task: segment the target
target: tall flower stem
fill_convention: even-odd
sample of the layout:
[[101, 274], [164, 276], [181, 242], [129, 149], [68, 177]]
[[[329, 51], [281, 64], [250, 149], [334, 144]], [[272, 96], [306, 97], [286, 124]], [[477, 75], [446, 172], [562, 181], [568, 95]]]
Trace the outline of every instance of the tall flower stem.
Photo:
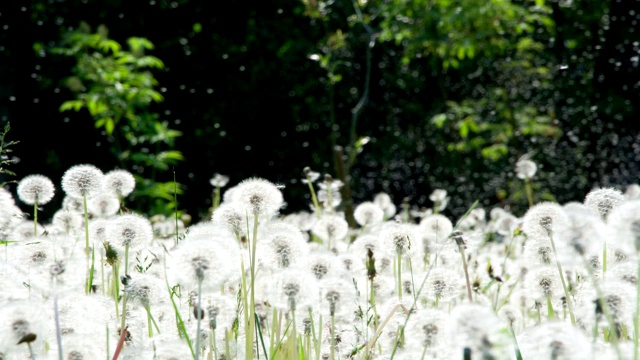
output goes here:
[[201, 324], [201, 320], [203, 316], [202, 311], [201, 304], [202, 292], [202, 288], [203, 276], [198, 276], [198, 297], [196, 307], [197, 324], [196, 331], [196, 342], [195, 355], [195, 359], [199, 359], [200, 351], [200, 346], [201, 338], [200, 334]]
[[459, 246], [459, 250], [461, 257], [462, 260], [465, 277], [468, 296], [470, 302], [473, 302], [473, 297], [471, 285], [469, 276], [468, 272], [468, 268], [466, 260], [466, 258], [463, 246]]
[[574, 314], [573, 307], [568, 289], [565, 280], [563, 271], [559, 261], [558, 262], [558, 257], [554, 239], [553, 238], [553, 234], [549, 231], [548, 233], [554, 255], [556, 261], [557, 268], [561, 281], [563, 288], [570, 317], [572, 325], [575, 326], [576, 322]]
[[[636, 307], [634, 315], [634, 353], [633, 360], [639, 360], [639, 349], [640, 327], [640, 285], [636, 286], [637, 290], [636, 297]], [[637, 261], [637, 275], [636, 279], [640, 279], [640, 257]], [[640, 253], [638, 255], [640, 256]]]
[[58, 356], [59, 360], [64, 360], [63, 352], [60, 323], [58, 305], [57, 279], [57, 275], [53, 275], [53, 298], [54, 314], [54, 318], [56, 330], [56, 339], [58, 347]]
[[397, 258], [397, 286], [398, 296], [401, 301], [402, 299], [402, 280], [401, 276], [402, 270], [402, 253], [398, 251]]
[[[313, 205], [315, 210], [315, 214], [318, 219], [321, 215], [321, 211], [320, 206], [318, 202], [317, 196], [315, 191], [309, 174], [310, 170], [309, 167], [305, 168], [305, 177], [306, 175], [307, 184], [309, 188], [312, 200]], [[306, 170], [308, 169], [309, 171]]]
[[38, 210], [38, 206], [37, 197], [36, 195], [36, 201], [34, 201], [34, 236], [38, 236], [37, 229]]
[[85, 252], [88, 258], [89, 250], [89, 231], [88, 214], [87, 203], [87, 199], [86, 195], [83, 195], [83, 200], [84, 216], [85, 236]]
[[[258, 219], [259, 215], [258, 212], [254, 212], [253, 221], [253, 232], [250, 241], [250, 271], [251, 275], [250, 284], [250, 307], [244, 311], [248, 311], [248, 321], [245, 338], [246, 343], [245, 346], [247, 360], [253, 359], [253, 353], [254, 345], [253, 347], [255, 327], [255, 319], [254, 315], [255, 309], [255, 266], [257, 242], [258, 224]], [[248, 215], [247, 220], [248, 222]]]
[[[619, 360], [623, 359], [618, 344], [617, 332], [615, 331], [616, 325], [610, 310], [607, 302], [603, 295], [599, 285], [595, 278], [595, 275], [593, 270], [587, 259], [585, 258], [583, 253], [581, 253], [585, 266], [592, 281], [601, 308], [604, 315], [608, 322], [609, 326], [611, 330], [610, 342], [616, 353]], [[597, 317], [596, 320], [596, 326], [595, 331], [597, 336]], [[640, 275], [640, 267], [638, 270]]]
[[532, 191], [531, 183], [531, 179], [528, 177], [526, 177], [525, 180], [525, 189], [528, 201], [529, 207], [530, 208], [534, 206]]

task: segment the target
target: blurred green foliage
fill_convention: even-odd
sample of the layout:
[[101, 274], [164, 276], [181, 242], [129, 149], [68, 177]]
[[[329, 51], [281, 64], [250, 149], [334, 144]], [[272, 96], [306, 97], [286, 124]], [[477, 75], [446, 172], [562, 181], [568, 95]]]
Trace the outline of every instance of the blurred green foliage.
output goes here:
[[[341, 159], [354, 204], [383, 191], [390, 193], [398, 206], [406, 196], [410, 205], [432, 207], [427, 195], [437, 188], [448, 189], [452, 200], [445, 211], [458, 217], [478, 198], [484, 207], [501, 206], [520, 214], [528, 207], [521, 183], [513, 174], [514, 163], [526, 153], [540, 166], [533, 183], [535, 200], [581, 201], [593, 186], [616, 186], [622, 189], [640, 174], [640, 153], [637, 146], [640, 70], [635, 55], [638, 14], [633, 2], [516, 0], [393, 0], [228, 2], [223, 12], [217, 3], [201, 0], [159, 0], [148, 2], [62, 0], [65, 6], [50, 6], [46, 0], [34, 0], [31, 5], [18, 5], [2, 13], [9, 27], [0, 36], [6, 82], [0, 82], [0, 94], [17, 94], [17, 101], [0, 102], [0, 114], [31, 121], [12, 121], [14, 136], [26, 148], [40, 145], [44, 153], [26, 153], [14, 169], [19, 174], [48, 171], [54, 179], [70, 166], [92, 158], [78, 148], [107, 146], [117, 156], [100, 158], [100, 167], [127, 166], [145, 178], [161, 183], [169, 180], [162, 167], [173, 162], [187, 195], [180, 202], [191, 214], [206, 214], [211, 203], [209, 178], [216, 172], [229, 175], [232, 183], [256, 175], [286, 185], [287, 212], [309, 208], [308, 188], [299, 182], [305, 166], [340, 178], [337, 165]], [[48, 56], [48, 48], [73, 32], [88, 43], [76, 48], [65, 43], [72, 56]], [[127, 100], [124, 84], [100, 75], [120, 73], [130, 82], [142, 81], [138, 91]], [[109, 37], [78, 27], [82, 21], [109, 26]], [[57, 89], [75, 66], [78, 90]], [[126, 44], [132, 34], [149, 40], [154, 50], [139, 42], [140, 55]], [[50, 135], [69, 133], [72, 129], [86, 135], [67, 144]], [[78, 73], [83, 56], [88, 70], [97, 64], [109, 71]], [[91, 107], [80, 99], [94, 88], [99, 96]], [[160, 70], [151, 56], [141, 61], [151, 51], [167, 65]], [[77, 111], [51, 115], [67, 100], [67, 107]], [[155, 78], [162, 84], [164, 101], [159, 104]], [[151, 194], [168, 194], [170, 182]], [[177, 148], [184, 154], [184, 161], [170, 156]], [[343, 147], [342, 157], [336, 158], [335, 145]]]
[[[60, 111], [87, 109], [93, 120], [96, 128], [104, 131], [112, 151], [124, 169], [134, 169], [138, 185], [133, 195], [138, 209], [167, 215], [177, 210], [174, 198], [175, 183], [158, 181], [157, 172], [164, 172], [184, 159], [182, 153], [175, 149], [175, 140], [182, 132], [169, 128], [168, 121], [161, 121], [159, 115], [148, 108], [153, 104], [163, 101], [163, 96], [155, 88], [158, 84], [151, 70], [164, 68], [163, 62], [156, 57], [146, 54], [145, 51], [154, 49], [154, 45], [148, 39], [137, 37], [127, 38], [128, 51], [117, 42], [108, 38], [107, 28], [101, 24], [94, 34], [87, 24], [83, 23], [78, 30], [69, 31], [63, 35], [62, 47], [51, 48], [51, 53], [75, 58], [77, 64], [73, 69], [74, 75], [67, 78], [66, 83], [68, 87], [75, 96], [74, 100], [65, 101], [60, 107]], [[178, 185], [178, 194], [183, 193]]]

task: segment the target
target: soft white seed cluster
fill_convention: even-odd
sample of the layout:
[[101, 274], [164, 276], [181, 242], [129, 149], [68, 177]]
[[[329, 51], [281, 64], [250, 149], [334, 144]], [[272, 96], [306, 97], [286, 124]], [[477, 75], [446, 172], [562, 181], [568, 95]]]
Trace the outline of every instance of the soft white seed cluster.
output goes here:
[[[11, 195], [0, 191], [2, 232], [10, 240], [0, 257], [0, 358], [57, 358], [60, 344], [64, 359], [112, 358], [118, 347], [122, 359], [193, 359], [197, 345], [200, 359], [304, 358], [316, 359], [517, 359], [586, 359], [633, 358], [638, 283], [637, 274], [640, 244], [640, 201], [612, 189], [590, 194], [584, 203], [539, 203], [520, 216], [503, 209], [473, 209], [465, 218], [453, 218], [449, 214], [403, 211], [397, 214], [391, 198], [382, 194], [356, 205], [356, 222], [351, 225], [336, 202], [341, 184], [331, 179], [323, 181], [320, 205], [311, 212], [283, 214], [284, 198], [280, 188], [267, 180], [254, 178], [229, 189], [210, 219], [188, 226], [160, 216], [148, 218], [138, 214], [120, 214], [106, 197], [119, 198], [102, 186], [78, 186], [75, 193], [102, 200], [89, 208], [90, 252], [85, 253], [83, 208], [68, 200], [49, 224], [41, 224], [35, 235], [32, 223], [15, 216], [15, 204]], [[245, 345], [251, 315], [257, 322], [253, 344]], [[77, 185], [91, 183], [84, 172], [63, 179]], [[447, 198], [440, 192], [436, 202]], [[256, 310], [248, 315], [247, 305]]]

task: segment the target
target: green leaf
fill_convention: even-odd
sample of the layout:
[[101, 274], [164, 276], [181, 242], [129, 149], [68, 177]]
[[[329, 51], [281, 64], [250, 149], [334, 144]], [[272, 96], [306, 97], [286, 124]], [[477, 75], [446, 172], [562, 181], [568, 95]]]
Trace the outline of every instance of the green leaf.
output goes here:
[[66, 101], [60, 106], [59, 111], [62, 112], [70, 110], [78, 111], [84, 106], [84, 102], [80, 100], [68, 100], [70, 101]]
[[447, 116], [445, 113], [441, 113], [436, 115], [431, 118], [431, 122], [438, 128], [442, 128], [443, 127], [446, 120], [447, 120]]

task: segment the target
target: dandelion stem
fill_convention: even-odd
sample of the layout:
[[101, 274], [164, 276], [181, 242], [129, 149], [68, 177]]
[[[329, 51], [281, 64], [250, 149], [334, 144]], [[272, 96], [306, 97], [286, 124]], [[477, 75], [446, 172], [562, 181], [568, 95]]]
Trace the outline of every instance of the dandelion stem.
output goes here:
[[63, 360], [63, 351], [61, 335], [60, 321], [59, 316], [58, 303], [57, 280], [57, 276], [53, 276], [53, 296], [54, 314], [54, 318], [56, 329], [56, 339], [58, 347], [58, 354], [59, 360]]
[[34, 236], [38, 237], [37, 228], [38, 210], [38, 206], [37, 199], [34, 203]]
[[85, 252], [88, 258], [89, 250], [89, 225], [88, 216], [87, 203], [87, 199], [86, 195], [83, 195], [84, 218], [85, 234]]
[[330, 345], [331, 343], [330, 352], [330, 358], [331, 360], [335, 360], [335, 315], [332, 311], [331, 316], [331, 325], [330, 334], [331, 338]]
[[402, 256], [401, 252], [398, 252], [397, 257], [397, 279], [398, 285], [397, 283], [398, 296], [401, 301], [402, 299], [402, 281], [401, 277], [402, 269], [401, 264], [402, 260]]
[[[634, 315], [634, 355], [633, 360], [639, 360], [639, 349], [640, 327], [640, 285], [636, 286], [637, 290], [636, 299], [636, 309]], [[637, 263], [637, 275], [636, 279], [640, 279], [640, 257]]]
[[127, 327], [121, 328], [121, 332], [119, 340], [113, 356], [112, 360], [114, 360], [118, 359], [120, 353], [123, 347], [126, 337], [127, 331], [128, 333]]
[[466, 284], [468, 296], [470, 302], [473, 302], [473, 297], [471, 285], [469, 276], [468, 271], [465, 253], [464, 251], [464, 247], [461, 245], [459, 245], [459, 252], [460, 252], [463, 264], [463, 267], [465, 275]]
[[27, 342], [28, 350], [29, 348], [30, 358], [31, 360], [35, 360], [36, 359], [35, 355], [33, 351], [33, 346], [32, 348], [31, 342]]
[[123, 301], [122, 307], [121, 322], [121, 329], [124, 329], [125, 327], [126, 315], [126, 311], [127, 301], [128, 297], [126, 293], [123, 293], [123, 297], [122, 295]]
[[529, 208], [533, 207], [534, 203], [533, 202], [533, 198], [531, 185], [531, 181], [529, 177], [526, 177], [525, 180], [525, 189], [527, 196], [529, 207]]
[[550, 232], [548, 233], [556, 261], [557, 268], [561, 281], [566, 300], [567, 306], [569, 310], [569, 313], [572, 325], [575, 326], [576, 322], [573, 310], [573, 306], [571, 300], [564, 276], [562, 268], [559, 261], [558, 262], [558, 257], [554, 239], [552, 233]]
[[200, 351], [200, 346], [201, 338], [200, 334], [201, 324], [201, 320], [203, 316], [202, 311], [201, 304], [202, 292], [202, 288], [203, 276], [198, 276], [198, 297], [196, 307], [197, 324], [196, 331], [196, 342], [195, 355], [195, 359], [199, 359]]
[[124, 260], [125, 264], [125, 269], [124, 274], [127, 275], [128, 273], [129, 255], [129, 244], [126, 244], [125, 247], [125, 255]]
[[317, 218], [320, 218], [320, 206], [317, 199], [317, 195], [316, 194], [309, 175], [307, 173], [306, 178], [307, 182], [310, 192], [312, 200], [313, 205], [315, 210], [315, 214]]
[[[595, 275], [591, 265], [588, 261], [582, 253], [584, 263], [588, 273], [591, 279], [599, 301], [602, 311], [606, 318], [609, 325], [610, 329], [615, 329], [616, 325], [610, 310], [607, 302], [603, 295], [599, 285], [595, 278]], [[618, 359], [623, 359], [618, 345], [617, 332], [613, 330], [613, 337], [610, 342], [612, 346], [616, 352]], [[598, 320], [596, 316], [596, 323], [595, 336], [597, 336], [597, 324]], [[640, 274], [640, 267], [639, 272]]]

